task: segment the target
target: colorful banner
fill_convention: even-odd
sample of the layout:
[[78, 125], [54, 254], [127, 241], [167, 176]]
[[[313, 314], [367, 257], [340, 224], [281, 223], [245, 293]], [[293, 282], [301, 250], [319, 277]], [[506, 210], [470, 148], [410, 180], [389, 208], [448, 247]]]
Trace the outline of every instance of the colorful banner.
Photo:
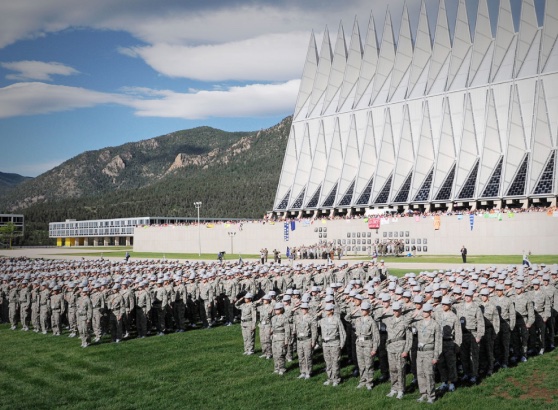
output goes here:
[[286, 222], [284, 224], [284, 241], [289, 241], [289, 224], [290, 223]]
[[371, 229], [378, 229], [380, 228], [381, 222], [380, 218], [369, 218], [368, 223], [368, 228]]
[[474, 214], [470, 214], [469, 217], [470, 225], [470, 229], [472, 232], [474, 225], [474, 216], [475, 218]]
[[439, 230], [441, 225], [441, 219], [439, 215], [435, 215], [434, 218], [434, 228], [435, 230]]
[[294, 231], [296, 228], [296, 223], [294, 220], [290, 222], [290, 227], [291, 231]]

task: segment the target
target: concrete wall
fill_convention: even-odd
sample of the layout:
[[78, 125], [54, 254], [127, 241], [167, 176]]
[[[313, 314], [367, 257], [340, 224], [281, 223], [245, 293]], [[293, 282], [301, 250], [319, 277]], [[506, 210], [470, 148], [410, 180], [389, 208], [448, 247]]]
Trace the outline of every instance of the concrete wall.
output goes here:
[[[370, 230], [364, 219], [322, 221], [318, 220], [306, 226], [296, 221], [296, 230], [289, 232], [289, 241], [284, 241], [284, 226], [282, 222], [273, 224], [253, 223], [244, 223], [241, 231], [238, 225], [215, 224], [212, 229], [202, 225], [199, 231], [202, 253], [217, 253], [221, 250], [231, 254], [231, 239], [228, 232], [237, 232], [233, 239], [234, 254], [257, 254], [262, 247], [267, 247], [270, 251], [276, 248], [285, 254], [287, 246], [313, 245], [322, 240], [348, 240], [350, 235], [351, 246], [362, 246], [363, 237], [372, 242], [392, 238], [400, 238], [402, 232], [404, 240], [415, 241], [415, 245], [423, 247], [426, 238], [427, 252], [421, 251], [417, 254], [450, 255], [459, 255], [462, 244], [467, 247], [469, 254], [521, 254], [523, 250], [538, 254], [558, 254], [558, 217], [549, 216], [545, 213], [524, 213], [511, 216], [502, 213], [501, 221], [496, 217], [486, 218], [482, 215], [475, 216], [473, 231], [470, 227], [469, 215], [464, 215], [461, 220], [456, 216], [441, 216], [441, 225], [439, 230], [434, 229], [433, 217], [419, 218], [418, 222], [414, 217], [390, 219], [377, 230]], [[158, 227], [136, 228], [134, 234], [134, 252], [176, 252], [198, 253], [198, 226], [168, 226]], [[352, 240], [360, 241], [361, 245], [352, 245]], [[366, 249], [357, 254], [368, 254]], [[356, 253], [352, 250], [347, 254], [351, 255]]]

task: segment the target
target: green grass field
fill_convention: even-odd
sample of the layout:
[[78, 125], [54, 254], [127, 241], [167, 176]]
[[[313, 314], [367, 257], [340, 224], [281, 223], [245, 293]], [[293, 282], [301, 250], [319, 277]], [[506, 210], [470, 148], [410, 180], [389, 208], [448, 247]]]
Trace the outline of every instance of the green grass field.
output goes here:
[[[288, 373], [282, 377], [273, 374], [273, 361], [242, 355], [242, 339], [239, 325], [203, 330], [193, 330], [182, 333], [112, 344], [104, 339], [101, 344], [82, 349], [78, 338], [57, 337], [20, 331], [11, 331], [6, 324], [0, 326], [0, 345], [3, 349], [0, 364], [0, 409], [265, 409], [369, 409], [374, 407], [416, 409], [428, 406], [414, 402], [419, 396], [418, 392], [408, 393], [402, 401], [385, 397], [389, 390], [389, 385], [385, 383], [377, 386], [371, 391], [356, 389], [357, 379], [349, 377], [353, 367], [345, 363], [342, 370], [343, 382], [339, 387], [322, 386], [326, 378], [321, 353], [317, 352], [314, 364], [314, 376], [309, 380], [298, 380], [298, 365], [296, 360], [288, 365]], [[501, 371], [473, 387], [461, 387], [438, 400], [434, 408], [492, 409], [556, 408], [554, 401], [558, 399], [558, 380], [556, 374], [558, 354], [552, 352], [514, 368]]]
[[[160, 259], [175, 260], [179, 259], [184, 260], [217, 260], [217, 254], [202, 253], [201, 256], [197, 253], [169, 253], [147, 252], [134, 252], [129, 249], [128, 251], [132, 259]], [[88, 251], [74, 253], [58, 253], [55, 255], [65, 255], [91, 257], [119, 257], [124, 259], [127, 250], [113, 250], [113, 248], [108, 248], [101, 251], [97, 248], [90, 248], [91, 250], [95, 249], [95, 251], [88, 252]], [[224, 254], [224, 260], [238, 260], [241, 255], [243, 259], [258, 259], [260, 255], [252, 254], [245, 255], [231, 254]]]
[[[443, 255], [421, 255], [414, 257], [396, 257], [390, 256], [382, 257], [378, 257], [378, 260], [383, 259], [387, 264], [392, 263], [437, 263], [462, 264], [462, 260], [460, 255], [453, 256]], [[467, 265], [473, 266], [476, 265], [507, 264], [512, 265], [522, 265], [522, 255], [467, 255]], [[558, 263], [558, 255], [532, 255], [529, 259], [532, 264], [544, 263], [548, 265]], [[350, 256], [343, 259], [352, 260], [362, 260], [362, 257], [354, 257]]]

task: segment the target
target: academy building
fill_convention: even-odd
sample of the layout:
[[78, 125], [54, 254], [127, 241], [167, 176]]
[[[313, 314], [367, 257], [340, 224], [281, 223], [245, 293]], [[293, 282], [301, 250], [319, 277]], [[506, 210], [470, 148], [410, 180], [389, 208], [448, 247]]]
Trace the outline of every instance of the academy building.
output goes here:
[[333, 48], [327, 28], [319, 49], [311, 36], [291, 129], [273, 209], [280, 216], [301, 216], [362, 213], [368, 208], [434, 210], [540, 206], [555, 205], [558, 192], [556, 157], [558, 121], [558, 1], [537, 2], [544, 10], [535, 9], [534, 0], [500, 1], [495, 26], [491, 25], [487, 0], [479, 0], [477, 10], [468, 10], [475, 3], [459, 0], [455, 21], [449, 21], [444, 0], [440, 1], [434, 31], [430, 31], [426, 6], [422, 3], [416, 32], [412, 32], [407, 7], [403, 11], [399, 32], [395, 38], [390, 13], [385, 16], [380, 44], [373, 16], [363, 38], [356, 21], [348, 43], [341, 25]]

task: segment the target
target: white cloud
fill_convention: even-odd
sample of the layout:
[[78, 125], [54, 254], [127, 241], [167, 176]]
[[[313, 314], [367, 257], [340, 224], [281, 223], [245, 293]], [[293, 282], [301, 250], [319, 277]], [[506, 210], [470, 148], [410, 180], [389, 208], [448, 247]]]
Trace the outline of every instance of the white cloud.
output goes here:
[[299, 86], [299, 80], [292, 80], [281, 84], [254, 84], [241, 87], [231, 87], [224, 90], [198, 91], [191, 93], [179, 93], [168, 90], [155, 90], [147, 88], [124, 88], [122, 94], [102, 93], [82, 88], [47, 84], [35, 82], [31, 83], [18, 83], [0, 89], [0, 118], [51, 113], [106, 104], [116, 104], [133, 108], [137, 116], [154, 117], [196, 119], [215, 117], [253, 117], [279, 115], [285, 115], [292, 112]]
[[128, 55], [134, 54], [140, 57], [155, 70], [170, 77], [181, 77], [204, 81], [223, 81], [228, 80], [251, 81], [282, 81], [301, 77], [308, 40], [308, 33], [303, 32], [264, 35], [246, 40], [215, 45], [206, 45], [194, 47], [164, 44], [160, 44], [123, 50]]
[[193, 93], [178, 93], [167, 90], [157, 91], [149, 90], [148, 95], [152, 98], [155, 94], [160, 98], [142, 99], [135, 99], [130, 105], [134, 107], [138, 116], [167, 117], [190, 119], [201, 119], [211, 117], [253, 117], [277, 115], [284, 115], [292, 112], [300, 83], [298, 79], [279, 84], [254, 84], [242, 87], [232, 87], [225, 90], [200, 91]]
[[15, 73], [6, 75], [7, 79], [19, 81], [37, 80], [44, 81], [52, 81], [52, 75], [59, 75], [66, 76], [78, 74], [79, 72], [73, 68], [58, 62], [51, 62], [31, 61], [25, 60], [27, 61], [4, 62], [0, 64], [0, 66], [8, 70], [17, 72]]
[[30, 82], [28, 83], [17, 83], [0, 89], [0, 118], [4, 118], [64, 111], [79, 108], [90, 107], [101, 104], [116, 103], [125, 103], [129, 98], [124, 96], [93, 91], [82, 88], [48, 84], [37, 82]]

